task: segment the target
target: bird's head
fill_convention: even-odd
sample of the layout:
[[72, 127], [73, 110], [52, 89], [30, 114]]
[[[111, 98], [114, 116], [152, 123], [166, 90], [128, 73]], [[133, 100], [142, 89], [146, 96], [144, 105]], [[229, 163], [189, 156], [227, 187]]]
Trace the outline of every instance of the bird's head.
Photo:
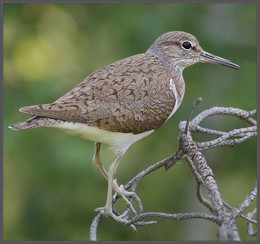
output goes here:
[[164, 59], [169, 62], [174, 66], [182, 70], [186, 67], [199, 62], [205, 62], [223, 65], [235, 69], [241, 69], [237, 64], [235, 64], [228, 60], [217, 56], [207, 52], [202, 49], [197, 39], [192, 35], [188, 33], [179, 31], [174, 31], [165, 33], [156, 39], [152, 46], [147, 50], [147, 54], [148, 53], [154, 54]]

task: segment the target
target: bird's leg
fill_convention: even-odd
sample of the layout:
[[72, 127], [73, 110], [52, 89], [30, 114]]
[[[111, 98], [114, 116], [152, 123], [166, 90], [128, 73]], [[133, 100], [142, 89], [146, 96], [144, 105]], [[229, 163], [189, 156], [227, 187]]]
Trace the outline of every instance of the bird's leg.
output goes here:
[[[98, 169], [107, 180], [108, 181], [108, 189], [106, 206], [103, 208], [99, 208], [95, 210], [99, 210], [103, 212], [106, 207], [112, 211], [112, 190], [114, 189], [116, 193], [117, 194], [121, 197], [126, 204], [136, 216], [137, 214], [131, 202], [127, 197], [131, 197], [135, 198], [141, 211], [141, 213], [143, 209], [140, 198], [134, 192], [130, 192], [124, 189], [123, 185], [118, 186], [117, 182], [114, 178], [115, 173], [120, 160], [124, 154], [124, 153], [119, 154], [111, 165], [109, 169], [109, 174], [104, 167], [100, 157], [100, 151], [101, 143], [97, 142], [95, 142], [95, 152], [93, 158], [93, 162], [94, 166]], [[109, 178], [109, 175], [111, 175], [111, 178]], [[113, 181], [110, 184], [109, 182]], [[106, 214], [109, 215], [111, 214]]]
[[[108, 174], [101, 160], [100, 155], [100, 151], [101, 143], [97, 142], [95, 142], [95, 150], [93, 158], [93, 163], [95, 167], [99, 170], [106, 179], [107, 181], [108, 179]], [[115, 178], [113, 181], [113, 188], [116, 192], [121, 192], [123, 186], [118, 186], [117, 181]], [[114, 168], [113, 175], [115, 175], [116, 168], [115, 170]], [[123, 194], [126, 195], [128, 194]]]
[[[112, 210], [112, 202], [113, 184], [113, 180], [115, 172], [120, 160], [123, 155], [123, 153], [119, 154], [118, 154], [113, 162], [109, 167], [109, 170], [107, 175], [108, 185], [107, 196], [106, 205], [103, 207], [95, 209], [96, 211], [100, 211], [104, 216], [108, 216], [120, 222], [126, 222], [118, 216], [115, 215]], [[94, 158], [98, 158], [96, 157], [94, 156]], [[118, 185], [116, 188], [118, 187], [119, 189]], [[117, 185], [116, 183], [115, 185]]]
[[106, 216], [108, 216], [120, 222], [127, 222], [127, 220], [123, 218], [126, 216], [124, 214], [120, 216], [115, 215], [112, 210], [112, 199], [113, 189], [115, 190], [116, 194], [118, 194], [123, 200], [131, 210], [134, 214], [137, 214], [132, 204], [128, 199], [129, 196], [134, 197], [137, 201], [140, 208], [142, 212], [142, 208], [141, 201], [137, 196], [136, 193], [125, 190], [122, 185], [120, 186], [119, 187], [115, 179], [114, 178], [115, 173], [120, 160], [124, 154], [124, 152], [118, 154], [112, 164], [110, 165], [108, 173], [106, 172], [105, 168], [100, 166], [99, 150], [100, 144], [99, 146], [97, 142], [96, 145], [96, 151], [94, 157], [94, 161], [93, 159], [95, 165], [98, 165], [98, 169], [101, 171], [104, 176], [107, 176], [108, 183], [108, 187], [106, 205], [103, 207], [94, 210], [99, 211]]
[[101, 172], [104, 177], [108, 180], [108, 174], [105, 168], [104, 167], [100, 157], [100, 151], [101, 143], [97, 142], [95, 142], [95, 150], [93, 158], [93, 163], [96, 168]]
[[107, 215], [113, 214], [112, 211], [112, 195], [114, 175], [115, 175], [116, 169], [118, 165], [121, 158], [122, 158], [123, 154], [118, 154], [115, 159], [113, 163], [109, 166], [108, 177], [108, 185], [107, 198], [105, 208], [105, 215], [109, 214]]

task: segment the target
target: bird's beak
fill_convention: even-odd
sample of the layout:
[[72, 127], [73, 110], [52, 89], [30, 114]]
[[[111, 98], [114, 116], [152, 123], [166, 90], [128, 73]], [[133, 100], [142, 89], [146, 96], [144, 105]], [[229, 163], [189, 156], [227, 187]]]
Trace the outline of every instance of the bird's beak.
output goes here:
[[204, 51], [202, 50], [201, 54], [200, 55], [200, 60], [201, 62], [205, 62], [217, 64], [229, 67], [235, 69], [239, 70], [240, 68], [240, 66], [228, 60], [212, 54]]

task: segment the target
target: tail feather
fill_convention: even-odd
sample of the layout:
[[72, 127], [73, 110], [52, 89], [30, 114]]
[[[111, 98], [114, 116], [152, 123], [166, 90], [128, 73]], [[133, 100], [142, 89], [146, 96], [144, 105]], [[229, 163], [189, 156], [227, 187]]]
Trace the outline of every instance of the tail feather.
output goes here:
[[49, 118], [38, 116], [34, 116], [29, 119], [25, 121], [14, 124], [9, 126], [10, 129], [15, 130], [19, 130], [33, 128], [45, 126], [48, 126], [63, 122], [64, 121], [60, 120]]

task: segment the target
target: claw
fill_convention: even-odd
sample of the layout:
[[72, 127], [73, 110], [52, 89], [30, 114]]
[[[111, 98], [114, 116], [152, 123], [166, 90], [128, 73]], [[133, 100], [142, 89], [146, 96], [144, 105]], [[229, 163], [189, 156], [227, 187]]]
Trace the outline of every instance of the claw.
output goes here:
[[113, 187], [116, 193], [117, 194], [121, 197], [128, 207], [130, 208], [134, 215], [137, 215], [137, 211], [134, 208], [132, 202], [127, 198], [130, 197], [131, 197], [135, 199], [137, 203], [141, 213], [142, 211], [143, 213], [143, 207], [140, 199], [135, 192], [132, 192], [125, 190], [123, 185], [118, 186], [116, 179], [113, 182]]
[[143, 207], [140, 199], [135, 192], [132, 192], [125, 190], [123, 185], [118, 186], [116, 179], [114, 179], [113, 182], [113, 188], [115, 192], [114, 196], [114, 200], [118, 194], [126, 204], [128, 208], [125, 212], [120, 215], [118, 215], [114, 214], [111, 208], [107, 206], [96, 208], [95, 211], [98, 211], [103, 215], [107, 217], [110, 217], [115, 220], [122, 223], [127, 223], [130, 212], [130, 211], [136, 216], [137, 216], [137, 212], [134, 207], [132, 203], [128, 198], [131, 197], [135, 199], [141, 212], [143, 211]]
[[129, 221], [123, 217], [125, 217], [125, 214], [120, 215], [118, 216], [113, 213], [111, 209], [110, 209], [105, 206], [104, 207], [100, 207], [95, 209], [95, 211], [98, 211], [99, 212], [106, 217], [109, 217], [117, 221], [117, 222], [126, 223]]

